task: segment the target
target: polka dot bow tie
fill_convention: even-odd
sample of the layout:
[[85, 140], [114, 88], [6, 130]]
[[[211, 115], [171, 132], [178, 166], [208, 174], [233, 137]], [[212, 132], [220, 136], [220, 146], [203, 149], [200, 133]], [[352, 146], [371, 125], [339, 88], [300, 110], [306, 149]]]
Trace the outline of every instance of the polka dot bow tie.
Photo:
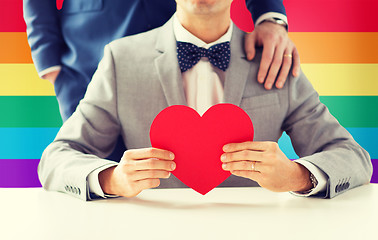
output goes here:
[[190, 43], [182, 42], [177, 42], [177, 54], [181, 72], [184, 72], [191, 68], [198, 63], [201, 57], [207, 57], [212, 65], [224, 71], [227, 69], [230, 61], [230, 42], [226, 42], [214, 45], [208, 49], [202, 48], [197, 46]]

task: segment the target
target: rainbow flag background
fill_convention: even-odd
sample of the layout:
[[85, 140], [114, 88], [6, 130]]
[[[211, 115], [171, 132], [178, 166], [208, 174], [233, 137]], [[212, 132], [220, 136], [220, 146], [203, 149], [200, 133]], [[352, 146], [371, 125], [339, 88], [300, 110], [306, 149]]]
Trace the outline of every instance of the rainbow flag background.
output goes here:
[[[321, 101], [328, 106], [331, 112], [339, 121], [370, 154], [374, 165], [378, 168], [378, 78], [378, 26], [376, 18], [378, 7], [378, 0], [284, 0], [288, 16], [290, 36], [295, 43], [300, 53], [303, 70], [321, 96]], [[37, 166], [43, 150], [54, 138], [62, 123], [52, 85], [47, 81], [39, 79], [31, 59], [22, 13], [22, 0], [0, 0], [0, 187], [41, 187], [37, 174]], [[251, 31], [252, 21], [250, 15], [245, 8], [244, 0], [234, 0], [232, 12], [233, 19], [243, 30]], [[284, 135], [279, 142], [282, 150], [292, 159], [297, 157], [292, 148], [288, 136]], [[378, 183], [378, 170], [374, 170], [372, 182]], [[62, 0], [58, 1], [61, 6]]]

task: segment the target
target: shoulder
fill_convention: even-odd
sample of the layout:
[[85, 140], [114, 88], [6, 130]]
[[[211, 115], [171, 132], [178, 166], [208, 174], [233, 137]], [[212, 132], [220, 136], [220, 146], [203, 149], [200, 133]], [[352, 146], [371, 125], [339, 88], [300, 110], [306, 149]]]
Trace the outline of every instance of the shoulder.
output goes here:
[[135, 55], [143, 55], [147, 50], [150, 54], [155, 47], [157, 38], [161, 28], [158, 28], [142, 33], [125, 37], [113, 41], [108, 45], [111, 51], [115, 57], [121, 55], [125, 56], [127, 54], [128, 58]]

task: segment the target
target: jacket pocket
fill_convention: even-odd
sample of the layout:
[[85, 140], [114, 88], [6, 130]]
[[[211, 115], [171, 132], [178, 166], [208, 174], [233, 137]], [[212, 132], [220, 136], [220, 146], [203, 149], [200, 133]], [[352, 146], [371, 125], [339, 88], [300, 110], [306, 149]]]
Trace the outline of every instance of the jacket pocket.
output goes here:
[[254, 109], [271, 106], [274, 105], [278, 105], [279, 103], [278, 93], [270, 93], [269, 94], [259, 95], [261, 96], [256, 96], [245, 98], [242, 99], [240, 107], [244, 109]]
[[65, 0], [63, 4], [62, 11], [65, 13], [74, 13], [87, 12], [98, 11], [102, 10], [103, 6], [103, 1], [105, 0]]

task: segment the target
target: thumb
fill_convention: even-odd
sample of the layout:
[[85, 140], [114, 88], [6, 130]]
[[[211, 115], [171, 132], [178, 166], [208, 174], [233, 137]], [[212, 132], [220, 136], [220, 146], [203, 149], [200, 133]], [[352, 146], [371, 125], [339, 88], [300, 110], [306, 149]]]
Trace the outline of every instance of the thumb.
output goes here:
[[248, 60], [250, 61], [255, 57], [256, 49], [255, 50], [256, 44], [256, 36], [255, 32], [250, 32], [252, 33], [247, 33], [245, 36], [244, 46], [247, 57]]

